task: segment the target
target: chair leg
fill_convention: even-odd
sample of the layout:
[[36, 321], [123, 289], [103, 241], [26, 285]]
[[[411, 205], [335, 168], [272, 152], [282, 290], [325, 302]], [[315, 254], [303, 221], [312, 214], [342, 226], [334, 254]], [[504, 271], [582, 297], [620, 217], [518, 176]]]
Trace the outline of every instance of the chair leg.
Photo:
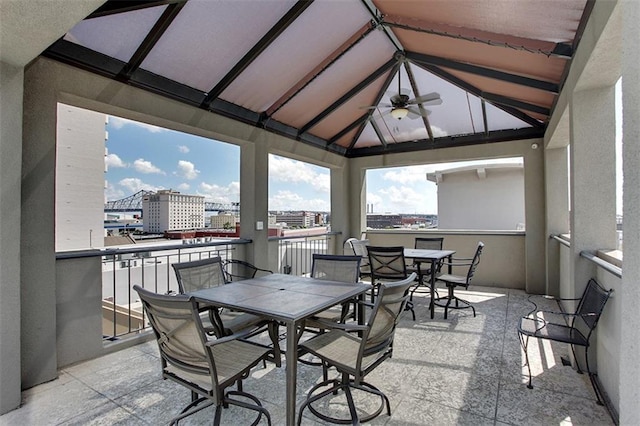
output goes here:
[[533, 389], [532, 382], [532, 378], [531, 369], [529, 361], [527, 348], [528, 346], [528, 342], [529, 336], [525, 337], [522, 333], [518, 332], [518, 334], [522, 348], [525, 354], [525, 364], [527, 367], [528, 371], [529, 381], [527, 386], [529, 389]]
[[[595, 374], [590, 371], [588, 352], [589, 346], [585, 347], [585, 362], [590, 381], [593, 389], [596, 396], [598, 406], [599, 405], [604, 405], [600, 396], [595, 380]], [[572, 347], [573, 349], [573, 345], [571, 345]], [[578, 364], [577, 362], [576, 360], [576, 364]]]

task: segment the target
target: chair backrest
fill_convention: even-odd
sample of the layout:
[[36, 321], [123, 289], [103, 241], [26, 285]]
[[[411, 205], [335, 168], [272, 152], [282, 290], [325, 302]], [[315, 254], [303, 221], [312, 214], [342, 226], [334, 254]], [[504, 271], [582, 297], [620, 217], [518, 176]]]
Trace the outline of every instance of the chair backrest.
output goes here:
[[220, 257], [213, 257], [211, 258], [188, 262], [177, 263], [171, 264], [175, 271], [180, 293], [184, 294], [203, 289], [219, 286], [225, 284], [226, 282], [221, 259]]
[[385, 350], [391, 347], [393, 341], [395, 329], [400, 315], [404, 310], [406, 304], [409, 297], [409, 289], [415, 283], [416, 273], [414, 272], [405, 279], [394, 282], [386, 282], [381, 285], [370, 314], [366, 324], [368, 329], [363, 335], [362, 355], [365, 356]]
[[466, 282], [467, 287], [470, 283], [480, 261], [480, 257], [482, 253], [484, 247], [484, 243], [482, 242], [478, 242], [477, 248], [468, 271], [467, 273]]
[[404, 247], [400, 246], [385, 247], [373, 246], [368, 246], [367, 248], [370, 266], [371, 270], [372, 280], [381, 279], [401, 280], [406, 278], [407, 274], [404, 255]]
[[589, 335], [595, 328], [606, 304], [611, 294], [612, 290], [606, 290], [599, 285], [594, 279], [590, 279], [580, 300], [576, 309], [576, 315], [573, 320], [573, 326], [577, 326], [576, 321], [581, 320], [589, 330]]
[[414, 249], [419, 249], [442, 250], [443, 246], [443, 242], [444, 238], [442, 237], [416, 237], [415, 240], [415, 244]]
[[363, 274], [370, 274], [370, 267], [367, 248], [369, 244], [369, 239], [363, 239], [359, 240], [354, 238], [347, 241], [350, 245], [355, 256], [359, 256], [362, 258], [360, 266], [360, 272]]
[[317, 279], [335, 281], [350, 283], [356, 283], [359, 281], [361, 256], [339, 255], [313, 254], [311, 277]]
[[179, 374], [167, 371], [167, 364], [185, 372], [208, 376], [212, 381], [212, 389], [217, 390], [217, 377], [213, 358], [211, 352], [204, 346], [207, 339], [195, 302], [186, 295], [162, 295], [151, 292], [135, 285], [134, 290], [138, 293], [149, 321], [156, 337], [161, 357], [163, 373], [179, 378]]
[[265, 274], [272, 274], [272, 271], [256, 267], [256, 266], [248, 262], [236, 259], [229, 259], [224, 264], [224, 270], [227, 282], [244, 280], [247, 279], [251, 279], [255, 277], [259, 271]]

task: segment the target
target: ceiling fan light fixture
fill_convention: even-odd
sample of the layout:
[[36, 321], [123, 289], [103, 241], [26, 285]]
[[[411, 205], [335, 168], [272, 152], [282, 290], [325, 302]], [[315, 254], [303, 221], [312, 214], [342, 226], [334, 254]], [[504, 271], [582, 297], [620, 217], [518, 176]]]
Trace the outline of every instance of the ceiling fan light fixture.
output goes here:
[[409, 112], [407, 108], [399, 107], [401, 108], [396, 108], [391, 111], [391, 116], [396, 119], [400, 120], [408, 115], [408, 111]]

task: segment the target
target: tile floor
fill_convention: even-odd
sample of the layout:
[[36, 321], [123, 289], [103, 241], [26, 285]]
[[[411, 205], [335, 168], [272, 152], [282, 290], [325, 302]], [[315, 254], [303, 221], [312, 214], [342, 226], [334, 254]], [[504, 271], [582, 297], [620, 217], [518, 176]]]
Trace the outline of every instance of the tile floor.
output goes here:
[[[530, 311], [525, 292], [472, 286], [465, 296], [476, 305], [477, 317], [473, 317], [470, 310], [452, 311], [448, 320], [444, 320], [442, 310], [437, 308], [435, 320], [428, 319], [428, 298], [416, 297], [416, 322], [408, 314], [404, 315], [396, 333], [393, 358], [386, 361], [367, 377], [367, 381], [377, 386], [386, 393], [391, 402], [392, 416], [382, 414], [370, 423], [380, 425], [614, 425], [604, 406], [597, 406], [587, 377], [562, 364], [560, 357], [569, 354], [565, 344], [530, 343], [535, 389], [526, 389], [522, 355], [516, 331], [517, 318]], [[93, 360], [62, 369], [58, 379], [23, 392], [23, 406], [0, 417], [0, 425], [151, 425], [166, 424], [189, 401], [190, 393], [178, 385], [161, 379], [156, 341], [143, 344]], [[244, 389], [260, 398], [270, 413], [274, 425], [284, 425], [284, 370], [269, 365], [265, 368], [258, 366], [244, 383]], [[306, 391], [321, 377], [320, 368], [298, 364], [298, 404], [304, 399]], [[247, 410], [232, 407], [222, 412], [222, 424], [232, 425], [249, 424], [252, 420]], [[213, 412], [210, 406], [180, 424], [211, 424]], [[340, 394], [324, 407], [335, 413], [345, 410]], [[306, 410], [302, 424], [323, 425]], [[358, 397], [365, 410], [371, 401]]]

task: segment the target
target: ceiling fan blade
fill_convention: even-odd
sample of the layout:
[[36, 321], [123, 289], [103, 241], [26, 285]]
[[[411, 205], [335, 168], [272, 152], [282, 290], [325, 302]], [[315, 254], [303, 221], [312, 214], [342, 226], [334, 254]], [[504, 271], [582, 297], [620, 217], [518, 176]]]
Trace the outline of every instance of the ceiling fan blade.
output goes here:
[[442, 101], [438, 92], [433, 92], [431, 93], [416, 97], [408, 102], [410, 104], [414, 104], [421, 103], [424, 105], [441, 105]]
[[410, 107], [406, 109], [409, 111], [407, 116], [411, 119], [415, 119], [419, 118], [423, 116], [428, 116], [431, 112], [432, 111], [426, 109], [424, 110], [424, 114], [421, 114], [421, 112], [418, 108], [412, 107]]
[[385, 108], [391, 108], [392, 106], [393, 105], [389, 104], [384, 103], [386, 104], [381, 104], [370, 106], [360, 106], [359, 109], [368, 109]]

